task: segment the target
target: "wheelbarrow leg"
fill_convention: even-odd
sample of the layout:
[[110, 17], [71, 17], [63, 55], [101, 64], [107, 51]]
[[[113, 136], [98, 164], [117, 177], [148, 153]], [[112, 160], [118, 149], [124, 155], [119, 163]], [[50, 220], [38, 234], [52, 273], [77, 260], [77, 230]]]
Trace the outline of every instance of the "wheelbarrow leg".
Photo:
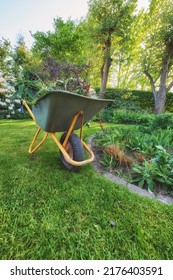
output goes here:
[[66, 136], [63, 142], [63, 147], [65, 147], [71, 134], [72, 133], [77, 120], [78, 120], [79, 117], [81, 117], [81, 121], [80, 134], [80, 140], [82, 137], [82, 129], [84, 121], [84, 115], [83, 111], [78, 112], [76, 115], [75, 115], [69, 128], [66, 134]]
[[41, 130], [40, 126], [36, 133], [29, 147], [29, 153], [32, 154], [41, 146], [43, 145], [46, 140], [49, 133], [46, 133], [43, 138], [41, 142], [35, 147], [33, 148], [35, 141], [36, 141], [39, 134]]

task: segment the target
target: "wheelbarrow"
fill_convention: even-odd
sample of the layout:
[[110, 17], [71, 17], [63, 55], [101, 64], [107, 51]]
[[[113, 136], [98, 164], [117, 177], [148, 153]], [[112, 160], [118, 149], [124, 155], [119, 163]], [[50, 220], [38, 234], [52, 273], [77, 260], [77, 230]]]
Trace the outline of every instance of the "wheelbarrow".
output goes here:
[[[113, 100], [95, 99], [75, 94], [67, 91], [59, 90], [56, 90], [49, 92], [42, 97], [38, 99], [37, 104], [32, 106], [32, 111], [25, 100], [23, 100], [23, 103], [32, 118], [35, 122], [38, 127], [38, 129], [29, 147], [29, 153], [32, 154], [42, 146], [46, 140], [48, 135], [52, 135], [51, 136], [60, 150], [60, 157], [63, 163], [68, 170], [76, 171], [82, 166], [93, 161], [94, 159], [94, 154], [93, 152], [82, 139], [82, 129], [84, 125], [90, 121], [92, 117], [104, 107], [109, 104]], [[36, 141], [39, 134], [42, 129], [45, 133], [43, 139], [36, 145]], [[59, 141], [55, 133], [58, 132], [63, 132], [63, 133]], [[80, 133], [79, 136], [73, 132], [77, 130], [80, 129]], [[88, 153], [87, 159], [84, 159], [84, 151]]]

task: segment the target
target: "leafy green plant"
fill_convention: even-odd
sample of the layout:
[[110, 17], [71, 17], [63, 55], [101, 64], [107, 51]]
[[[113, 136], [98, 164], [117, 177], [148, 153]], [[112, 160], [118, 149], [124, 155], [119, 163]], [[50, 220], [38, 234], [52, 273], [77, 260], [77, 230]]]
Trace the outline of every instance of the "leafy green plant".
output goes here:
[[28, 103], [35, 103], [39, 97], [45, 94], [49, 89], [49, 88], [37, 75], [37, 79], [32, 79], [27, 76], [26, 71], [25, 69], [21, 67], [19, 72], [18, 74], [18, 78], [16, 79], [16, 83], [15, 85], [16, 91], [13, 97], [18, 96], [19, 98], [27, 100]]
[[173, 132], [170, 128], [166, 130], [158, 129], [160, 130], [154, 130], [152, 133], [147, 130], [147, 133], [143, 128], [139, 128], [135, 130], [135, 133], [129, 133], [128, 136], [126, 147], [134, 151], [138, 151], [143, 153], [146, 155], [151, 157], [154, 156], [156, 150], [156, 146], [162, 146], [167, 149], [170, 149], [173, 145]]
[[133, 171], [133, 176], [132, 183], [136, 183], [140, 186], [138, 187], [147, 188], [152, 191], [156, 189], [160, 182], [162, 185], [163, 183], [164, 189], [168, 190], [173, 191], [173, 159], [171, 155], [161, 146], [156, 146], [156, 151], [155, 155], [150, 161], [146, 161], [146, 160], [141, 164], [143, 165], [139, 165], [135, 163], [132, 169]]
[[151, 128], [155, 130], [160, 129], [160, 128], [163, 129], [173, 128], [173, 114], [167, 113], [168, 114], [164, 114], [156, 115], [155, 118], [154, 117], [151, 124]]
[[139, 187], [143, 188], [147, 188], [152, 191], [155, 189], [155, 185], [154, 178], [155, 176], [153, 175], [154, 165], [152, 162], [144, 161], [142, 164], [142, 165], [135, 163], [132, 169], [133, 171], [132, 183], [134, 183], [138, 185]]
[[114, 144], [119, 144], [117, 143], [122, 142], [121, 140], [122, 138], [121, 131], [117, 130], [119, 129], [115, 129], [113, 130], [110, 129], [106, 131], [107, 132], [102, 131], [96, 134], [96, 140], [97, 144], [103, 147], [103, 148], [109, 145]]
[[132, 150], [135, 151], [143, 152], [147, 150], [148, 150], [149, 147], [152, 149], [151, 144], [150, 142], [150, 146], [148, 145], [148, 141], [147, 140], [149, 139], [143, 137], [142, 133], [138, 132], [139, 133], [136, 133], [128, 139], [128, 142], [126, 146]]
[[115, 158], [114, 159], [113, 155], [103, 154], [103, 158], [102, 161], [100, 161], [104, 167], [108, 168], [108, 170], [112, 170], [113, 167], [114, 169], [117, 165], [117, 162]]
[[171, 169], [172, 167], [173, 169], [173, 157], [171, 157], [169, 153], [160, 145], [158, 146], [156, 146], [157, 151], [155, 157], [151, 160], [154, 162], [158, 164], [159, 165], [167, 165], [168, 168], [170, 164]]

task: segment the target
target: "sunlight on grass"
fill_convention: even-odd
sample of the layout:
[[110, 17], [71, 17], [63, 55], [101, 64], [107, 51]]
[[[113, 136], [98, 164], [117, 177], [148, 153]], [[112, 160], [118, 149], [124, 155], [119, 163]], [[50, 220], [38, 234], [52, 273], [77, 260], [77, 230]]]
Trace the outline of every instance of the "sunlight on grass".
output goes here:
[[[172, 239], [173, 227], [173, 206], [160, 203], [137, 195], [97, 174], [90, 164], [82, 167], [79, 173], [73, 173], [65, 169], [60, 160], [58, 149], [50, 136], [43, 146], [32, 157], [28, 153], [28, 147], [37, 128], [32, 121], [20, 121], [0, 121], [1, 140], [0, 161], [1, 180], [0, 185], [1, 202], [0, 211], [1, 216], [0, 259], [128, 259], [173, 259], [173, 243]], [[83, 132], [85, 138], [99, 130], [99, 124], [92, 123], [91, 128], [85, 127]], [[115, 221], [115, 227], [111, 226], [110, 221]]]

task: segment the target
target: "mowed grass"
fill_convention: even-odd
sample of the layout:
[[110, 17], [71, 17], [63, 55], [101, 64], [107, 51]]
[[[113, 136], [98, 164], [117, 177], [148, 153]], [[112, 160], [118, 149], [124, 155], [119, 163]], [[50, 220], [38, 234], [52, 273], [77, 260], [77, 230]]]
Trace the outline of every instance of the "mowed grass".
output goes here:
[[[59, 152], [53, 140], [49, 137], [44, 145], [32, 157], [28, 153], [28, 147], [37, 128], [33, 121], [0, 121], [0, 228], [0, 259], [6, 260], [17, 259], [21, 260], [26, 259], [75, 259], [99, 259], [107, 260], [116, 259], [173, 259], [173, 205], [164, 204], [132, 193], [124, 187], [119, 186], [96, 173], [90, 164], [82, 167], [79, 173], [74, 173], [67, 170], [62, 164], [59, 157]], [[91, 128], [84, 127], [84, 134], [85, 138], [99, 130], [99, 125], [93, 123]], [[110, 221], [115, 221], [115, 226], [111, 226]]]

